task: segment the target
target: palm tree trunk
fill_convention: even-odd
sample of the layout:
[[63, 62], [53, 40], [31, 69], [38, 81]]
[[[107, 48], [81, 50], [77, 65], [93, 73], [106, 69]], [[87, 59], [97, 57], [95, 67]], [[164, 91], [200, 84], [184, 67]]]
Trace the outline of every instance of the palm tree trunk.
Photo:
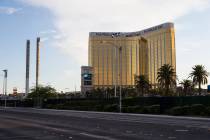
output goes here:
[[169, 89], [169, 85], [167, 84], [166, 83], [165, 88], [166, 86], [165, 95], [168, 96]]
[[201, 82], [199, 82], [199, 95], [201, 95]]
[[142, 87], [141, 92], [142, 96], [144, 96], [144, 89]]

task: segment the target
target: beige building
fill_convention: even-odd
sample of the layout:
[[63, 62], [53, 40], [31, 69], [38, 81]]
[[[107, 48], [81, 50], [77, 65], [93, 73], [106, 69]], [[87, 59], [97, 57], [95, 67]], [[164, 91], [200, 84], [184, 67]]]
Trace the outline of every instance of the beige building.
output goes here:
[[156, 85], [157, 81], [157, 72], [160, 67], [165, 64], [171, 64], [176, 71], [176, 59], [175, 44], [175, 40], [174, 23], [167, 23], [136, 32], [91, 32], [89, 35], [89, 59], [88, 57], [89, 64], [93, 69], [93, 87], [112, 87], [116, 84], [117, 85], [132, 86], [135, 84], [134, 76], [143, 74], [147, 76], [151, 84]]

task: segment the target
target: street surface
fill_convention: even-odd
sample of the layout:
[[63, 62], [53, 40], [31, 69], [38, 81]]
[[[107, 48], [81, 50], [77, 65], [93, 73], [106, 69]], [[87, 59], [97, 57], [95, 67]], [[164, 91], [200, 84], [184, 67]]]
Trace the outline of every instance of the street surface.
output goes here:
[[177, 117], [166, 116], [150, 115], [125, 114], [111, 113], [100, 113], [94, 112], [76, 111], [54, 110], [43, 109], [21, 108], [0, 108], [0, 140], [72, 140], [70, 139], [77, 140], [210, 140], [210, 119], [206, 118]]

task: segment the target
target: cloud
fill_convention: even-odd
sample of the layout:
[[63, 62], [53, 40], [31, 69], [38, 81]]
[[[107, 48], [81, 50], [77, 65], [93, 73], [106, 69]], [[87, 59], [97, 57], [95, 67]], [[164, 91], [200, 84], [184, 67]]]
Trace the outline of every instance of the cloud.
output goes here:
[[42, 37], [41, 40], [41, 42], [45, 42], [49, 40], [49, 38], [47, 37]]
[[45, 30], [40, 32], [39, 34], [53, 34], [57, 32], [57, 31], [53, 29], [48, 29], [50, 30]]
[[0, 7], [0, 14], [4, 14], [11, 15], [17, 12], [23, 10], [20, 8], [6, 7]]
[[[208, 6], [209, 2], [208, 0], [142, 0], [90, 0], [86, 1], [82, 0], [62, 0], [62, 2], [58, 0], [18, 0], [33, 6], [42, 7], [49, 9], [53, 14], [55, 16], [54, 23], [56, 29], [58, 32], [56, 36], [60, 39], [55, 41], [54, 45], [60, 48], [65, 51], [64, 52], [69, 54], [72, 58], [80, 64], [87, 64], [87, 59], [88, 33], [91, 31], [134, 31], [139, 30], [162, 23], [162, 22], [173, 21], [182, 16], [194, 10], [200, 10], [204, 9]], [[61, 36], [64, 38], [60, 38]]]
[[[166, 22], [173, 22], [191, 12], [196, 11], [201, 11], [208, 8], [210, 0], [61, 0], [17, 0], [29, 5], [41, 8], [47, 8], [53, 15], [54, 21], [53, 23], [55, 27], [56, 33], [53, 44], [65, 53], [69, 55], [71, 61], [78, 65], [76, 67], [77, 69], [81, 65], [87, 65], [88, 55], [88, 38], [89, 32], [96, 31], [136, 31]], [[178, 25], [179, 30], [181, 30], [183, 26]], [[78, 69], [75, 71], [79, 71]]]

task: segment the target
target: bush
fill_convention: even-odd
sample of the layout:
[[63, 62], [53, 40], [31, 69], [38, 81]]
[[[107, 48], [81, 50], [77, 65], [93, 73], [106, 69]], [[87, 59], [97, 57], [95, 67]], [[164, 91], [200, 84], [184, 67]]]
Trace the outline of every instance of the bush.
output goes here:
[[185, 115], [200, 116], [206, 116], [210, 115], [210, 107], [205, 107], [204, 105], [200, 104], [194, 104], [190, 106], [177, 106], [170, 109], [169, 109], [167, 113], [171, 115]]
[[128, 113], [135, 113], [150, 114], [160, 114], [160, 105], [151, 105], [153, 106], [148, 106], [144, 107], [140, 106], [133, 106], [123, 107], [123, 112]]
[[144, 111], [143, 112], [144, 108], [140, 106], [129, 106], [127, 107], [123, 107], [122, 110], [123, 112], [128, 113], [143, 113]]
[[149, 114], [160, 114], [160, 105], [154, 105], [146, 107]]
[[104, 107], [104, 111], [107, 112], [118, 112], [119, 108], [117, 104], [113, 104], [109, 105], [105, 105]]
[[207, 116], [210, 116], [210, 107], [206, 107], [206, 112]]
[[205, 106], [201, 104], [195, 104], [191, 106], [189, 111], [189, 115], [197, 115], [195, 116], [199, 115], [197, 116], [204, 115], [208, 115], [207, 110]]
[[172, 108], [168, 111], [167, 112], [168, 114], [177, 116], [180, 115], [188, 115], [188, 114], [190, 107], [188, 106], [177, 106]]

